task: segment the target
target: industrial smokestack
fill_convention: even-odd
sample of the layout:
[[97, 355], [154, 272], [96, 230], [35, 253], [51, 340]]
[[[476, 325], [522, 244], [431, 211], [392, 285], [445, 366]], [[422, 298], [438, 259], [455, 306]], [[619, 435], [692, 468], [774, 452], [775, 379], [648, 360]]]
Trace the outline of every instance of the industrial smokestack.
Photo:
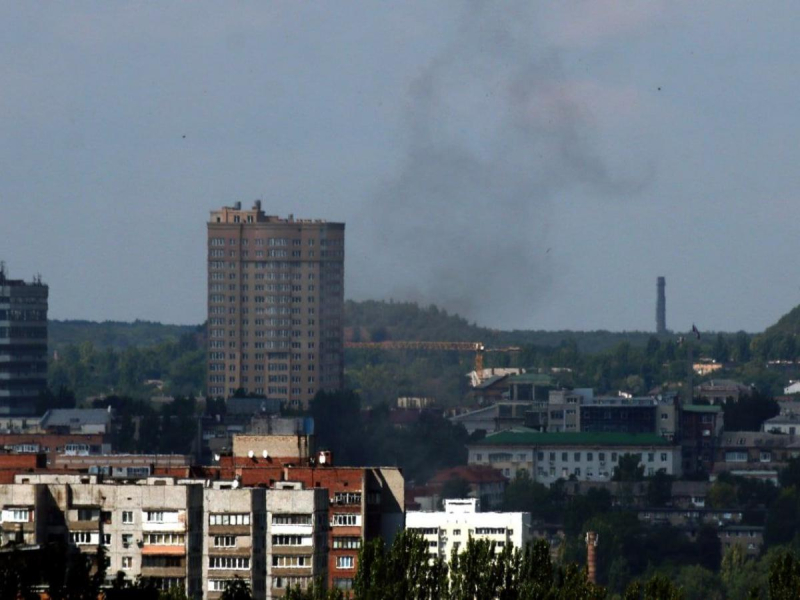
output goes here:
[[666, 307], [665, 284], [665, 279], [663, 276], [657, 278], [657, 295], [656, 318], [656, 334], [663, 335], [667, 333], [666, 322]]
[[587, 577], [589, 582], [596, 584], [596, 547], [598, 543], [599, 537], [597, 533], [592, 531], [586, 532], [587, 556]]

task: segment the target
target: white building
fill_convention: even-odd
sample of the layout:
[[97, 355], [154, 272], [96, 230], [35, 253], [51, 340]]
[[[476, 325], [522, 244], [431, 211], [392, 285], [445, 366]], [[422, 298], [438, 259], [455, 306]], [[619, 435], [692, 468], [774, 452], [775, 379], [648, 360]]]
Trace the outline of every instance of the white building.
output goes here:
[[409, 511], [406, 515], [406, 529], [419, 533], [428, 544], [430, 553], [439, 555], [448, 561], [453, 551], [459, 552], [465, 548], [469, 538], [484, 539], [495, 542], [497, 551], [509, 544], [522, 550], [532, 538], [530, 513], [477, 512], [478, 502], [475, 498], [458, 500], [445, 500], [445, 511], [438, 512]]
[[790, 383], [790, 385], [784, 388], [784, 394], [787, 395], [796, 394], [800, 394], [800, 381], [795, 381]]
[[488, 436], [482, 440], [469, 446], [468, 461], [470, 465], [488, 465], [500, 470], [507, 477], [514, 478], [519, 471], [525, 470], [533, 480], [549, 486], [559, 479], [583, 481], [610, 481], [621, 457], [627, 454], [638, 455], [640, 465], [644, 465], [644, 475], [651, 476], [662, 469], [668, 475], [681, 476], [681, 449], [659, 435], [593, 432], [579, 433], [549, 433], [508, 431]]

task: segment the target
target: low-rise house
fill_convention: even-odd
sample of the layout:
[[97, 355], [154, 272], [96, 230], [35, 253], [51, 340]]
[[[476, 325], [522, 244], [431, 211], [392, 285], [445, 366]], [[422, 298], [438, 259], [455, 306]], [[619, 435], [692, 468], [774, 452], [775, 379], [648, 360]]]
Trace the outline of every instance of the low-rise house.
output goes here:
[[784, 395], [800, 394], [800, 381], [792, 381], [788, 386], [784, 387]]
[[800, 437], [795, 435], [763, 432], [724, 432], [720, 438], [713, 474], [727, 472], [736, 475], [772, 481], [777, 484], [779, 471], [785, 468], [788, 459], [800, 456]]
[[748, 396], [752, 393], [752, 388], [740, 382], [726, 379], [712, 379], [698, 385], [694, 389], [694, 398], [705, 398], [710, 404], [715, 405], [724, 404], [727, 400], [738, 401], [743, 397]]
[[766, 420], [762, 425], [762, 432], [779, 433], [793, 435], [800, 433], [800, 414], [782, 415], [778, 415]]
[[492, 405], [450, 417], [450, 421], [455, 424], [462, 424], [469, 434], [479, 431], [487, 433], [493, 433], [527, 425], [530, 414], [537, 404], [542, 404], [529, 401], [502, 401]]
[[[569, 481], [564, 484], [564, 492], [569, 497], [586, 495], [590, 489], [602, 489], [608, 491], [615, 506], [630, 506], [642, 508], [648, 507], [648, 491], [650, 483], [646, 481], [630, 482], [606, 481], [602, 482], [580, 481]], [[707, 481], [690, 481], [676, 480], [671, 483], [671, 499], [666, 503], [668, 507], [684, 509], [704, 508], [708, 489], [711, 484]]]
[[470, 491], [468, 497], [479, 500], [481, 509], [489, 511], [499, 509], [503, 502], [505, 489], [509, 480], [499, 471], [491, 467], [480, 465], [471, 465], [469, 466], [459, 466], [437, 472], [430, 481], [427, 487], [440, 494], [446, 483], [454, 479], [463, 480], [468, 486]]
[[468, 446], [468, 462], [472, 465], [488, 465], [500, 470], [506, 477], [514, 478], [519, 470], [526, 470], [533, 480], [548, 486], [559, 479], [585, 481], [610, 481], [621, 456], [628, 454], [637, 456], [647, 475], [652, 475], [661, 470], [673, 476], [681, 476], [680, 448], [662, 437], [654, 434], [600, 433], [548, 433], [507, 431], [489, 436]]
[[110, 433], [111, 425], [111, 411], [104, 409], [50, 409], [40, 419], [40, 429], [44, 432], [60, 434], [97, 434], [104, 435]]
[[445, 500], [445, 511], [430, 512], [410, 511], [406, 514], [406, 529], [418, 533], [427, 542], [430, 554], [438, 555], [448, 562], [454, 551], [457, 553], [465, 549], [468, 539], [487, 540], [494, 543], [498, 553], [507, 545], [522, 549], [532, 540], [531, 517], [529, 513], [479, 512], [477, 499]]
[[735, 545], [740, 545], [748, 556], [755, 557], [760, 555], [764, 540], [764, 528], [760, 526], [736, 524], [737, 525], [727, 525], [719, 528], [718, 535], [724, 551], [728, 550]]

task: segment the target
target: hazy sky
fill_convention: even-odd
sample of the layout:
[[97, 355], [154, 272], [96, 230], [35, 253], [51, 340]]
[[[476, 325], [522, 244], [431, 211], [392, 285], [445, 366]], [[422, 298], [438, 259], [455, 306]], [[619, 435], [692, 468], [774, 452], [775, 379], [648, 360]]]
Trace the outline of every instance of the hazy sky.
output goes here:
[[719, 1], [433, 2], [104, 2], [0, 2], [0, 255], [15, 278], [41, 273], [50, 287], [51, 317], [196, 323], [206, 319], [205, 224], [212, 208], [261, 198], [267, 213], [346, 221], [346, 297], [391, 298], [441, 304], [485, 325], [506, 328], [569, 329], [654, 329], [656, 276], [667, 277], [667, 324], [672, 329], [760, 330], [800, 302], [796, 270], [800, 249], [800, 97], [799, 58], [800, 4]]

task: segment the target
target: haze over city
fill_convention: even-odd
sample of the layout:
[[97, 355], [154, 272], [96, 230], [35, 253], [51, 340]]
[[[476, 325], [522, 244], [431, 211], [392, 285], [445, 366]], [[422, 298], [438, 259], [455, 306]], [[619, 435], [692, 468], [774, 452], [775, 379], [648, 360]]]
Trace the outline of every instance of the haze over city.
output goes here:
[[261, 198], [266, 214], [330, 219], [347, 223], [346, 297], [409, 300], [437, 304], [484, 325], [503, 328], [653, 330], [656, 276], [667, 279], [667, 325], [672, 329], [761, 330], [798, 303], [800, 292], [789, 268], [800, 251], [797, 223], [798, 96], [796, 35], [800, 6], [738, 2], [585, 3], [454, 3], [241, 3], [235, 12], [210, 3], [156, 5], [3, 3], [0, 7], [0, 107], [3, 117], [0, 133], [0, 241], [12, 277], [41, 273], [50, 287], [50, 317], [200, 323], [206, 319], [205, 224], [212, 208]]

